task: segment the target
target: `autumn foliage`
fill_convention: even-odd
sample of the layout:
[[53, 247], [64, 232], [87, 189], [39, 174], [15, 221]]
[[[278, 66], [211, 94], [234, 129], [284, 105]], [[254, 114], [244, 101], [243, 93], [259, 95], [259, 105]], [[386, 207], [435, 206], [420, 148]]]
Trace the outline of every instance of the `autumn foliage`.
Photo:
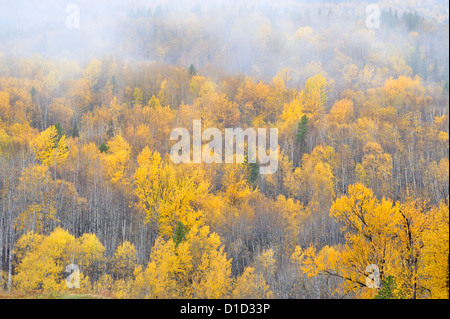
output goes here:
[[[342, 49], [329, 61], [334, 73], [326, 73], [321, 62], [313, 61], [300, 70], [281, 69], [271, 78], [200, 68], [145, 62], [132, 62], [113, 57], [93, 59], [82, 64], [61, 59], [30, 58], [0, 55], [0, 290], [25, 292], [42, 291], [68, 291], [65, 282], [67, 264], [77, 264], [81, 270], [80, 292], [123, 298], [328, 298], [449, 298], [449, 123], [448, 82], [412, 70], [414, 65], [399, 52], [388, 58], [374, 55], [362, 60]], [[178, 126], [192, 131], [192, 120], [202, 120], [203, 126], [221, 129], [232, 127], [270, 127], [279, 129], [278, 172], [266, 175], [258, 174], [259, 163], [221, 164], [174, 164], [170, 159], [170, 132]], [[323, 51], [321, 38], [310, 27], [301, 27], [291, 37]], [[378, 265], [382, 287], [369, 288], [367, 265]], [[271, 37], [264, 28], [260, 38]]]

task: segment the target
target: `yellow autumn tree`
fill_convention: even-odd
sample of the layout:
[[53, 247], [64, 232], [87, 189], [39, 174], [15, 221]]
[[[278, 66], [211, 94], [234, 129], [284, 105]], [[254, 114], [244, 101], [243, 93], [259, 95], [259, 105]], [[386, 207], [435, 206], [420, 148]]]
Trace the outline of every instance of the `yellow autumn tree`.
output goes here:
[[442, 200], [440, 205], [432, 209], [432, 213], [429, 227], [424, 231], [423, 238], [423, 249], [421, 253], [423, 257], [418, 271], [422, 274], [423, 278], [421, 284], [426, 290], [431, 298], [448, 299], [449, 297], [449, 247], [449, 206]]
[[48, 234], [52, 226], [57, 222], [54, 196], [54, 182], [50, 175], [48, 167], [44, 164], [40, 165], [35, 165], [28, 167], [22, 172], [17, 189], [20, 193], [25, 195], [28, 200], [28, 203], [24, 210], [16, 217], [15, 224], [15, 228], [22, 233], [30, 231], [34, 231], [41, 234]]
[[[151, 134], [152, 139], [155, 143], [155, 148], [161, 153], [169, 152], [170, 142], [168, 138], [172, 129], [174, 128], [174, 123], [176, 116], [176, 114], [174, 110], [170, 108], [170, 106], [164, 104], [161, 99], [161, 103], [158, 98], [152, 98], [149, 102], [149, 108], [150, 106], [149, 115], [150, 115], [148, 123], [152, 129], [151, 130]], [[164, 106], [161, 106], [162, 103]]]
[[4, 91], [0, 91], [0, 119], [4, 121], [8, 121], [9, 120], [11, 116], [10, 98], [9, 93]]
[[118, 298], [128, 298], [132, 296], [133, 286], [133, 281], [137, 264], [135, 247], [131, 242], [125, 241], [119, 246], [117, 248], [111, 261], [112, 278], [114, 279], [112, 287], [112, 291], [114, 296]]
[[245, 175], [245, 168], [243, 164], [235, 163], [237, 164], [223, 164], [223, 179], [224, 199], [229, 203], [236, 206], [245, 201], [245, 200], [253, 191]]
[[36, 157], [44, 164], [48, 165], [59, 164], [67, 157], [68, 153], [68, 148], [65, 141], [65, 135], [58, 136], [58, 132], [55, 126], [51, 126], [42, 132], [32, 141], [30, 146], [32, 151], [36, 154]]
[[290, 155], [291, 160], [294, 160], [294, 155], [297, 138], [298, 129], [298, 125], [302, 118], [305, 114], [305, 95], [304, 91], [300, 91], [289, 103], [285, 103], [283, 107], [282, 112], [279, 119], [278, 126], [280, 130], [280, 139], [284, 145], [285, 150], [286, 154]]
[[424, 238], [425, 234], [430, 227], [431, 219], [427, 207], [427, 201], [409, 194], [404, 201], [397, 203], [396, 207], [398, 212], [396, 232], [396, 240], [398, 241], [397, 250], [399, 254], [399, 262], [394, 269], [390, 273], [395, 276], [397, 285], [402, 288], [404, 294], [408, 297], [414, 299], [421, 296], [422, 278], [419, 267], [422, 257], [422, 247], [424, 247]]
[[134, 175], [134, 182], [135, 188], [134, 192], [138, 199], [136, 206], [145, 216], [145, 223], [157, 223], [158, 227], [159, 235], [168, 238], [172, 237], [179, 221], [189, 229], [197, 223], [201, 223], [200, 217], [202, 213], [194, 208], [193, 203], [206, 195], [209, 185], [200, 168], [192, 166], [176, 166], [168, 161], [162, 161], [158, 151], [152, 152], [147, 146], [138, 156], [138, 167]]
[[134, 286], [135, 295], [144, 298], [226, 298], [230, 294], [232, 285], [231, 270], [231, 259], [227, 259], [225, 252], [218, 235], [210, 232], [208, 226], [200, 227], [194, 226], [183, 239], [177, 243], [171, 238], [167, 240], [159, 236], [152, 249], [149, 262], [145, 270], [137, 270]]
[[36, 251], [37, 249], [42, 243], [44, 239], [44, 236], [33, 231], [30, 231], [22, 235], [16, 242], [14, 249], [14, 254], [16, 259], [19, 264], [28, 253]]
[[73, 258], [73, 263], [78, 265], [81, 271], [85, 276], [95, 280], [99, 277], [104, 265], [104, 254], [105, 248], [98, 238], [95, 234], [85, 233], [80, 237], [76, 239], [75, 248], [75, 255], [71, 258]]
[[304, 107], [305, 113], [309, 115], [310, 118], [317, 118], [318, 115], [323, 114], [325, 110], [325, 106], [328, 100], [328, 95], [330, 88], [331, 83], [327, 81], [325, 77], [321, 74], [318, 74], [312, 77], [311, 77], [305, 82], [304, 97]]
[[256, 273], [254, 267], [246, 267], [243, 273], [238, 277], [234, 286], [232, 297], [236, 299], [270, 299], [273, 295], [273, 294], [262, 275]]
[[354, 105], [352, 100], [348, 98], [344, 98], [344, 99], [336, 101], [325, 118], [327, 127], [330, 132], [327, 134], [331, 141], [336, 143], [341, 143], [350, 139], [350, 131], [352, 119], [354, 115]]
[[253, 78], [246, 77], [243, 82], [238, 89], [236, 100], [240, 106], [241, 116], [242, 121], [251, 127], [252, 121], [259, 115], [263, 115], [264, 106], [266, 102], [269, 95], [270, 90], [269, 86], [261, 81], [257, 83]]
[[360, 184], [349, 185], [348, 194], [337, 199], [331, 208], [331, 214], [342, 226], [341, 230], [345, 237], [345, 245], [326, 246], [318, 251], [312, 246], [306, 249], [297, 247], [292, 257], [308, 276], [326, 275], [343, 279], [342, 293], [354, 293], [361, 298], [373, 298], [382, 287], [369, 286], [368, 277], [375, 266], [379, 271], [379, 284], [385, 279], [394, 279], [396, 286], [392, 294], [398, 298], [421, 298], [425, 297], [442, 298], [446, 296], [448, 281], [448, 248], [444, 247], [448, 241], [448, 205], [441, 203], [439, 207], [429, 207], [427, 201], [410, 194], [394, 205], [391, 200], [384, 198], [379, 201], [371, 190]]
[[44, 238], [40, 245], [35, 245], [34, 249], [29, 250], [18, 264], [13, 282], [17, 290], [25, 292], [34, 290], [53, 291], [60, 291], [65, 289], [65, 276], [62, 275], [67, 265], [71, 264], [74, 250], [75, 238], [66, 231], [60, 228], [56, 228], [49, 236]]
[[127, 170], [130, 158], [131, 147], [125, 139], [121, 135], [117, 135], [108, 143], [109, 151], [105, 154], [103, 154], [103, 158], [104, 166], [106, 174], [110, 180], [113, 185], [127, 185]]
[[276, 261], [274, 257], [274, 252], [271, 248], [264, 251], [257, 257], [253, 267], [246, 267], [241, 275], [237, 279], [233, 290], [232, 297], [235, 298], [260, 299], [269, 299], [273, 297], [273, 292], [267, 281], [273, 281], [276, 270]]
[[137, 265], [136, 252], [135, 248], [133, 244], [127, 241], [126, 241], [117, 247], [111, 262], [113, 277], [116, 279], [128, 279], [132, 278], [135, 269]]
[[345, 236], [345, 245], [341, 247], [324, 246], [318, 253], [312, 248], [302, 250], [299, 246], [294, 254], [293, 258], [302, 263], [303, 271], [310, 275], [322, 274], [338, 277], [344, 280], [342, 288], [344, 292], [370, 293], [374, 292], [363, 288], [367, 287], [366, 280], [368, 274], [366, 270], [369, 265], [375, 265], [379, 268], [381, 281], [392, 269], [392, 265], [396, 262], [397, 248], [394, 243], [397, 209], [390, 200], [384, 198], [379, 202], [372, 191], [361, 184], [349, 185], [348, 193], [335, 201], [331, 208], [331, 215], [342, 225], [341, 229]]
[[137, 275], [135, 285], [136, 295], [141, 298], [162, 299], [176, 298], [181, 297], [181, 291], [178, 287], [176, 276], [179, 272], [179, 264], [178, 257], [175, 250], [175, 243], [170, 239], [166, 241], [160, 236], [156, 241], [152, 249], [149, 262], [145, 270]]
[[208, 226], [200, 227], [194, 226], [186, 236], [186, 242], [188, 254], [190, 254], [191, 273], [192, 286], [191, 293], [194, 298], [226, 298], [231, 290], [232, 285], [231, 274], [231, 260], [227, 259], [226, 254], [223, 250], [224, 248], [221, 244], [221, 238], [215, 233], [210, 233]]
[[362, 166], [357, 166], [356, 171], [361, 183], [362, 182], [366, 181], [366, 185], [378, 194], [389, 195], [392, 188], [392, 180], [391, 180], [393, 160], [390, 154], [384, 152], [383, 148], [377, 143], [368, 143], [364, 148], [364, 154], [362, 162]]
[[283, 195], [279, 195], [276, 200], [275, 205], [277, 211], [281, 213], [285, 222], [284, 234], [286, 239], [284, 242], [284, 248], [289, 255], [293, 253], [295, 246], [299, 244], [299, 237], [303, 227], [302, 223], [303, 223], [308, 216], [309, 211], [307, 211], [301, 202], [292, 198], [287, 198]]
[[229, 261], [222, 245], [220, 248], [205, 252], [202, 257], [202, 261], [197, 269], [193, 285], [194, 297], [202, 299], [222, 299], [227, 297], [231, 289], [231, 259]]
[[72, 236], [68, 231], [61, 228], [56, 228], [47, 237], [33, 232], [29, 232], [20, 237], [15, 247], [14, 251], [17, 262], [16, 273], [13, 278], [13, 284], [19, 291], [26, 292], [37, 290], [41, 290], [47, 292], [57, 292], [67, 290], [66, 281], [67, 275], [65, 272], [68, 265], [73, 264], [78, 265], [80, 272], [80, 285], [81, 291], [89, 291], [90, 283], [90, 279], [96, 279], [100, 274], [102, 267], [101, 263], [103, 259], [104, 247], [94, 234], [85, 234], [79, 238]]
[[294, 194], [297, 194], [303, 202], [310, 203], [312, 207], [324, 206], [324, 210], [330, 207], [335, 194], [334, 188], [335, 186], [335, 178], [333, 173], [339, 162], [339, 158], [334, 150], [331, 146], [322, 146], [320, 145], [315, 147], [311, 154], [304, 154], [301, 163], [301, 168], [295, 169], [290, 180], [285, 181], [291, 183], [298, 185], [287, 185], [288, 188], [295, 190]]

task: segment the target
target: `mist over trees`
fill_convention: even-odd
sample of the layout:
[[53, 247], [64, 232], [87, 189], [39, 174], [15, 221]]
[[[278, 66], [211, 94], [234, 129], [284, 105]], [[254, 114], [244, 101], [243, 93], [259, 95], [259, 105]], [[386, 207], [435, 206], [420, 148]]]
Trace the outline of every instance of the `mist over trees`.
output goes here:
[[[354, 66], [362, 69], [369, 58], [379, 67], [391, 69], [392, 76], [419, 74], [425, 81], [432, 75], [435, 80], [448, 78], [448, 28], [448, 6], [443, 1], [422, 1], [420, 6], [405, 1], [393, 3], [386, 1], [379, 2], [381, 13], [380, 22], [383, 27], [378, 29], [368, 29], [365, 25], [367, 2], [326, 1], [282, 1], [275, 4], [271, 1], [144, 1], [79, 1], [80, 28], [68, 28], [65, 21], [71, 12], [66, 12], [67, 2], [50, 0], [38, 3], [26, 1], [8, 2], [2, 3], [1, 26], [2, 52], [31, 56], [37, 53], [44, 57], [75, 59], [87, 63], [93, 58], [99, 58], [105, 55], [124, 58], [131, 61], [144, 60], [186, 67], [192, 64], [199, 68], [212, 69], [207, 75], [215, 75], [219, 72], [247, 74], [268, 81], [284, 68], [290, 68], [292, 78], [299, 87], [308, 77], [322, 71], [337, 81], [343, 76], [338, 73]], [[393, 65], [400, 60], [405, 60], [410, 69], [402, 69]]]
[[[367, 2], [341, 1], [197, 1], [79, 1], [80, 28], [66, 27], [66, 1], [0, 1], [0, 292], [66, 291], [65, 266], [76, 263], [81, 269], [81, 292], [124, 298], [448, 298], [449, 214], [449, 56], [448, 3], [442, 1], [380, 2], [380, 28], [368, 28], [365, 23]], [[193, 120], [201, 120], [204, 128], [255, 127], [279, 128], [279, 166], [276, 174], [259, 175], [259, 163], [225, 164], [173, 164], [169, 157], [171, 129], [183, 127], [191, 131]], [[378, 266], [383, 287], [374, 290], [367, 285], [368, 265]]]

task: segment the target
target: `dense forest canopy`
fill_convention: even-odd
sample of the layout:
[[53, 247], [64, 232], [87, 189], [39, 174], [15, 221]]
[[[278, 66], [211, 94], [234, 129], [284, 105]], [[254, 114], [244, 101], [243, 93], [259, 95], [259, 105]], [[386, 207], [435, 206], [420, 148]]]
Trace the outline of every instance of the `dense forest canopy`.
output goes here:
[[[447, 1], [380, 1], [380, 28], [368, 28], [365, 22], [367, 3], [351, 1], [146, 1], [79, 1], [79, 28], [67, 27], [67, 1], [0, 1], [0, 260], [0, 292], [67, 291], [64, 272], [69, 263], [80, 266], [82, 292], [124, 298], [448, 298], [449, 276], [449, 13]], [[259, 175], [259, 163], [207, 164], [174, 164], [170, 159], [170, 131], [181, 126], [191, 131], [193, 120], [201, 120], [204, 127], [278, 128], [279, 164], [276, 174]], [[378, 266], [381, 285], [374, 289], [366, 280], [370, 264]]]

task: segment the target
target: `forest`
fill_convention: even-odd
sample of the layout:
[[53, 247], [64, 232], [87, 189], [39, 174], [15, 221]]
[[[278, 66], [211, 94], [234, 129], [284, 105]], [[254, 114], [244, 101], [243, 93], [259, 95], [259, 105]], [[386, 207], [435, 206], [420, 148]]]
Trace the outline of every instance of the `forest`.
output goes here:
[[[65, 28], [66, 4], [47, 2], [48, 6], [20, 8], [1, 3], [0, 28], [0, 297], [59, 292], [98, 295], [106, 298], [307, 299], [355, 298], [368, 299], [449, 299], [449, 34], [448, 3], [436, 0], [421, 1], [420, 7], [381, 0], [380, 29], [365, 26], [365, 4], [348, 1], [282, 1], [278, 4], [268, 1], [221, 1], [173, 5], [157, 0], [146, 6], [112, 0], [109, 10], [101, 10], [104, 0], [95, 5], [80, 1], [80, 29]], [[204, 128], [278, 128], [278, 170], [272, 174], [260, 174], [260, 163], [204, 163], [172, 163], [169, 154], [174, 142], [169, 138], [172, 130], [181, 126], [191, 131], [194, 120], [200, 120]], [[67, 265], [79, 266], [79, 289], [66, 286]], [[378, 286], [370, 279], [376, 266]]]

